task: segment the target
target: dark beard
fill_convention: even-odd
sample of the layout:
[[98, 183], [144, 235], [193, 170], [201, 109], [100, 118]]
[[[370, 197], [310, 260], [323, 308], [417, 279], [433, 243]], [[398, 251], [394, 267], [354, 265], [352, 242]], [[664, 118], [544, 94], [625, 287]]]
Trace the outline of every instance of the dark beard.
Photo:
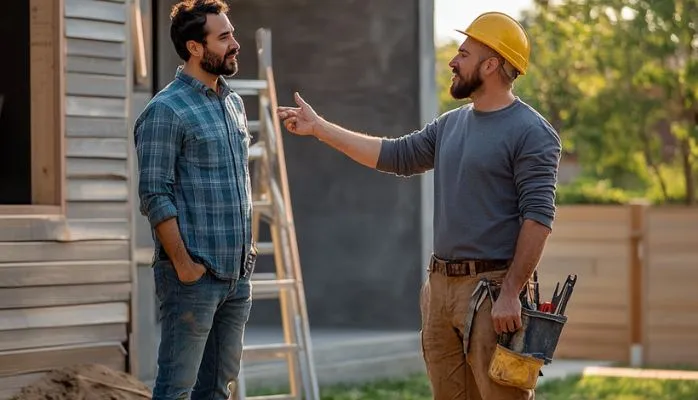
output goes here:
[[450, 88], [450, 92], [451, 96], [455, 99], [463, 99], [468, 98], [478, 89], [482, 86], [483, 82], [481, 78], [479, 72], [469, 80], [465, 82], [463, 78], [459, 73], [458, 77], [457, 82], [453, 82]]
[[[236, 60], [230, 65], [226, 64], [226, 58], [220, 57], [213, 53], [208, 51], [208, 49], [204, 49], [204, 55], [200, 63], [203, 70], [214, 75], [229, 77], [235, 75], [238, 70], [238, 65]], [[237, 49], [225, 55], [227, 57], [237, 53]]]

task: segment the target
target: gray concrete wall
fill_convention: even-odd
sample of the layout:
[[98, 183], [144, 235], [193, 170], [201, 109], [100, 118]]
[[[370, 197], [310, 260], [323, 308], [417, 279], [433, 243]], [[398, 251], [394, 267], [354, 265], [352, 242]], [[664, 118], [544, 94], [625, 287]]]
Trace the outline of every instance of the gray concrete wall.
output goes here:
[[[420, 178], [405, 179], [377, 172], [361, 166], [313, 139], [285, 135], [288, 170], [309, 311], [312, 326], [410, 329], [419, 327], [418, 295], [422, 277], [422, 244]], [[325, 117], [349, 128], [381, 136], [399, 136], [421, 127], [420, 113], [419, 36], [418, 0], [353, 1], [349, 0], [230, 0], [230, 17], [242, 46], [239, 78], [255, 79], [257, 73], [254, 34], [257, 27], [271, 28], [273, 41], [273, 61], [280, 104], [291, 104], [293, 91], [297, 90]], [[169, 82], [179, 61], [169, 40], [168, 14], [173, 0], [158, 2], [157, 53], [158, 88]], [[279, 323], [278, 311], [274, 301], [255, 302], [251, 324]], [[252, 120], [256, 118], [256, 99], [249, 97], [244, 99]], [[260, 260], [260, 271], [270, 268], [269, 260]]]

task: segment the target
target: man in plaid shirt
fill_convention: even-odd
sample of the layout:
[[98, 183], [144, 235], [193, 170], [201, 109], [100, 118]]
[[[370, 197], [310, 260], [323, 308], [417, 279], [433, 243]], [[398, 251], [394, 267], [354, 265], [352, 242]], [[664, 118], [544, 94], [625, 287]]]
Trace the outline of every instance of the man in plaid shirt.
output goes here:
[[190, 393], [192, 399], [226, 399], [239, 373], [244, 329], [250, 313], [251, 299], [250, 277], [256, 256], [251, 235], [251, 192], [248, 168], [248, 149], [250, 141], [242, 99], [230, 90], [223, 77], [237, 73], [237, 55], [240, 47], [233, 34], [234, 30], [226, 15], [228, 8], [222, 0], [185, 0], [174, 6], [171, 15], [171, 36], [175, 49], [186, 64], [177, 68], [174, 80], [151, 100], [135, 123], [135, 141], [138, 159], [140, 208], [152, 226], [155, 249], [153, 264], [156, 293], [161, 303], [162, 327], [158, 361], [158, 373], [153, 393], [153, 400], [187, 398]]

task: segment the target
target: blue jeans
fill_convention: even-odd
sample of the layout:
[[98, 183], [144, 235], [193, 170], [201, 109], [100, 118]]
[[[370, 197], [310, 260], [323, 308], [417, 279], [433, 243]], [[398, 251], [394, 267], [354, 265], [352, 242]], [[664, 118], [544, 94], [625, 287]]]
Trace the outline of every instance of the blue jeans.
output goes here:
[[229, 281], [218, 279], [208, 271], [196, 282], [186, 284], [179, 281], [173, 266], [170, 261], [158, 261], [153, 265], [156, 294], [160, 301], [161, 319], [161, 340], [158, 357], [158, 372], [153, 393], [153, 400], [168, 399], [188, 399], [191, 392], [191, 399], [228, 399], [228, 384], [238, 378], [243, 347], [243, 333], [251, 310], [251, 289], [249, 276]]

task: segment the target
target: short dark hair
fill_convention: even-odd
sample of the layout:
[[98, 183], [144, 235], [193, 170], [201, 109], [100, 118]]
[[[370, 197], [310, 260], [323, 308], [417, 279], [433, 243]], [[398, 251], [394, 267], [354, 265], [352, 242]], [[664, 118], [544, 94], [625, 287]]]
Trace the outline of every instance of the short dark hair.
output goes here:
[[170, 16], [171, 22], [170, 35], [176, 51], [181, 59], [188, 61], [191, 55], [186, 47], [187, 41], [192, 40], [204, 44], [207, 33], [205, 27], [207, 14], [212, 14], [227, 13], [228, 9], [228, 5], [222, 0], [183, 0], [173, 6]]

